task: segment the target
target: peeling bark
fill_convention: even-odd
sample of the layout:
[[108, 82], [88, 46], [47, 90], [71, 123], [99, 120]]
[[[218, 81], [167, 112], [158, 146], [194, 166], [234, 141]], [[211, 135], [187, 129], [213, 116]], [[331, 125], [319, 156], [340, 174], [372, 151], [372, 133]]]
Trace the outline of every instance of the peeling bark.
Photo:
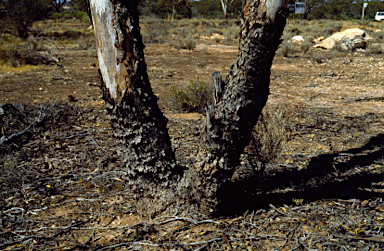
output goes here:
[[110, 115], [114, 135], [119, 144], [119, 152], [125, 162], [131, 185], [137, 197], [138, 205], [144, 215], [150, 216], [163, 211], [180, 209], [184, 211], [196, 210], [209, 215], [216, 212], [219, 201], [217, 196], [222, 185], [229, 182], [235, 168], [239, 163], [239, 158], [245, 146], [249, 143], [251, 132], [268, 98], [270, 70], [275, 52], [278, 47], [288, 13], [286, 6], [288, 0], [246, 0], [242, 21], [238, 56], [233, 62], [224, 82], [218, 72], [213, 74], [215, 85], [214, 104], [207, 109], [205, 130], [202, 134], [202, 142], [195, 167], [189, 170], [183, 170], [177, 166], [166, 127], [166, 120], [157, 105], [157, 99], [152, 92], [148, 78], [143, 51], [144, 47], [140, 33], [137, 5], [138, 1], [110, 0], [91, 0], [92, 19], [94, 26], [103, 85], [102, 89], [107, 109]]
[[[150, 86], [143, 52], [144, 48], [140, 32], [139, 19], [137, 12], [137, 1], [130, 1], [94, 0], [90, 4], [97, 43], [98, 55], [102, 80], [102, 90], [106, 108], [109, 114], [114, 135], [119, 147], [118, 151], [126, 165], [126, 170], [130, 179], [130, 184], [138, 200], [143, 204], [149, 204], [143, 206], [143, 214], [152, 215], [157, 210], [162, 211], [169, 204], [175, 203], [175, 198], [170, 191], [176, 190], [172, 186], [176, 185], [176, 180], [181, 171], [176, 165], [175, 158], [166, 126], [167, 122], [157, 104], [157, 99]], [[157, 200], [156, 206], [163, 205], [159, 208], [151, 208], [153, 200]]]

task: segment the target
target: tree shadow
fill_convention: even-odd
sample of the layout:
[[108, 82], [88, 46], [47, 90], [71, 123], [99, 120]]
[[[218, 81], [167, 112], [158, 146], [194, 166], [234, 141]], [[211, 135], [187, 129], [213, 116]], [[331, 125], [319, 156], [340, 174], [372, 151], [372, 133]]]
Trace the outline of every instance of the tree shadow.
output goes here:
[[[306, 168], [299, 170], [295, 168], [283, 169], [263, 174], [238, 183], [228, 183], [222, 186], [219, 192], [220, 203], [218, 209], [217, 216], [221, 216], [238, 215], [247, 210], [267, 209], [271, 203], [275, 206], [291, 205], [295, 199], [304, 199], [304, 201], [313, 201], [327, 199], [349, 199], [354, 198], [363, 200], [375, 197], [384, 197], [384, 193], [376, 193], [371, 189], [374, 182], [380, 182], [384, 180], [384, 133], [371, 138], [363, 147], [355, 148], [332, 154], [324, 154], [311, 158], [310, 162]], [[382, 164], [380, 172], [375, 172], [367, 170], [371, 164]]]

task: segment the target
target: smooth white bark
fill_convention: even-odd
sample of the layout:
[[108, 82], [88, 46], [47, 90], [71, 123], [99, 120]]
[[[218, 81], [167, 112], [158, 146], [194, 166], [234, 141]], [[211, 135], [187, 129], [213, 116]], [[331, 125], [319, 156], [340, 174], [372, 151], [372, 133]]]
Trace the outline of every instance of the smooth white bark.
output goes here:
[[226, 0], [221, 0], [222, 7], [224, 14], [224, 16], [226, 16], [229, 8], [232, 3], [234, 0], [228, 0], [230, 1]]
[[115, 47], [116, 39], [116, 32], [114, 26], [112, 0], [90, 0], [90, 4], [92, 16], [93, 25], [96, 39], [98, 59], [100, 68], [104, 82], [111, 96], [116, 99], [118, 91], [120, 79], [119, 80], [120, 65], [118, 62], [118, 52]]
[[278, 11], [282, 8], [287, 6], [287, 5], [289, 1], [287, 0], [261, 0], [260, 2], [261, 6], [263, 3], [266, 7], [266, 15], [272, 20], [274, 20]]

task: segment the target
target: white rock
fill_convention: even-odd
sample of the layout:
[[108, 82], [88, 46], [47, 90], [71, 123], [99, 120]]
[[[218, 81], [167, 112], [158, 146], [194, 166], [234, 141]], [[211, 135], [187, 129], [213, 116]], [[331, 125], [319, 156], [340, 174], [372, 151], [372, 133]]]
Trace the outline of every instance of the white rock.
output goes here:
[[357, 48], [365, 48], [366, 45], [368, 41], [373, 39], [372, 37], [368, 35], [365, 31], [358, 28], [353, 28], [340, 32], [336, 33], [326, 39], [322, 41], [318, 44], [314, 46], [314, 48], [333, 49], [337, 43], [340, 43], [340, 46], [342, 50], [353, 50]]
[[325, 37], [321, 36], [317, 38], [315, 38], [311, 41], [316, 44], [324, 40], [324, 38]]
[[305, 41], [304, 40], [303, 36], [299, 35], [292, 37], [292, 38], [291, 40], [293, 44], [300, 44]]

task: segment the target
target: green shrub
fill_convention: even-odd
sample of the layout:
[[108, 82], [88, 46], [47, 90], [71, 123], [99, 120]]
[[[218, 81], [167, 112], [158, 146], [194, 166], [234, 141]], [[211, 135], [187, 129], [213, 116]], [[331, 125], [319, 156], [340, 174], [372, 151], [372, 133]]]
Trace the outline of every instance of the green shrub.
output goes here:
[[81, 11], [77, 11], [75, 15], [76, 18], [81, 20], [84, 15], [87, 16], [88, 16], [86, 12]]
[[59, 13], [54, 13], [51, 15], [51, 19], [59, 19], [63, 16]]
[[191, 80], [189, 84], [184, 88], [178, 88], [174, 87], [170, 88], [170, 91], [167, 100], [168, 106], [173, 109], [190, 112], [197, 111], [203, 113], [208, 104], [212, 103], [213, 95], [213, 84], [207, 83], [202, 81], [197, 77], [193, 80]]
[[88, 15], [83, 15], [81, 19], [81, 22], [86, 24], [89, 23], [90, 23], [90, 19], [89, 19]]
[[73, 16], [71, 14], [67, 13], [68, 14], [64, 14], [63, 17], [64, 19], [68, 20], [73, 18]]

